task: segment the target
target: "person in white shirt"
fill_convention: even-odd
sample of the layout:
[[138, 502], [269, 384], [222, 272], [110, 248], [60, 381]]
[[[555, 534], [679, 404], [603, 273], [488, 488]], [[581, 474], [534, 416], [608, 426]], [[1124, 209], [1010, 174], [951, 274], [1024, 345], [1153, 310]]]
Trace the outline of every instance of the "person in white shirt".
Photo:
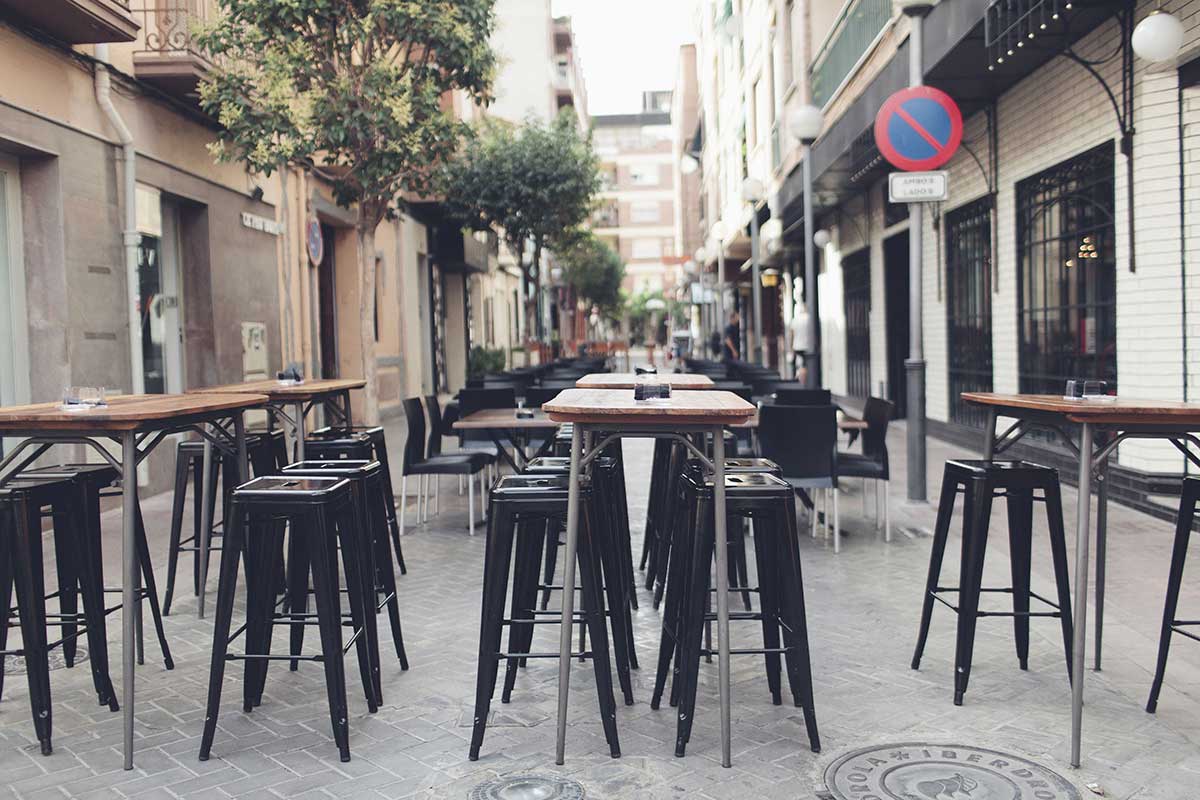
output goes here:
[[794, 314], [790, 327], [794, 364], [794, 372], [796, 379], [802, 383], [807, 384], [807, 366], [810, 353], [809, 330], [809, 316], [805, 307], [798, 305], [795, 309]]

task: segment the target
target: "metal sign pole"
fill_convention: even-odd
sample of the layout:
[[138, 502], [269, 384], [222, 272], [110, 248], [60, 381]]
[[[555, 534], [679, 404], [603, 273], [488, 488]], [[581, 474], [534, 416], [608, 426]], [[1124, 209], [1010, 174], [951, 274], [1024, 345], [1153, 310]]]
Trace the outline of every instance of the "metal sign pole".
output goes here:
[[[907, 492], [909, 501], [918, 502], [927, 500], [926, 479], [926, 366], [923, 350], [923, 243], [924, 205], [919, 202], [909, 204], [910, 216], [909, 232], [910, 242], [909, 268], [910, 272], [910, 354], [905, 364], [907, 375]], [[923, 19], [929, 8], [925, 7], [922, 13], [912, 14], [909, 43], [909, 85], [914, 88], [923, 85]]]

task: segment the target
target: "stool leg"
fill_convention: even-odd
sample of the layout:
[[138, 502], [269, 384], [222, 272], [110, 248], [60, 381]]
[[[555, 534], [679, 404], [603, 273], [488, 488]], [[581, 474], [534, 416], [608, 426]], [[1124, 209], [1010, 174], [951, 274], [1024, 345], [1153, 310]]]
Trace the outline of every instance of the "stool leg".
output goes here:
[[71, 509], [56, 501], [52, 509], [53, 523], [53, 538], [58, 586], [58, 595], [64, 663], [69, 669], [74, 666], [77, 652], [78, 618], [78, 555], [74, 543], [75, 539], [70, 530]]
[[206, 713], [199, 756], [200, 761], [208, 761], [219, 714], [230, 628], [235, 597], [240, 558], [244, 550], [243, 515], [235, 506], [225, 526], [222, 557], [220, 564], [216, 605]]
[[[537, 600], [538, 557], [541, 549], [541, 538], [537, 536], [538, 526], [530, 521], [521, 521], [518, 525], [510, 609], [509, 653], [529, 652], [534, 625], [520, 622], [534, 620], [533, 608]], [[506, 704], [510, 701], [521, 659], [510, 655], [507, 659], [501, 702]]]
[[387, 524], [391, 535], [394, 553], [401, 575], [406, 575], [407, 571], [400, 541], [400, 528], [398, 524], [394, 488], [390, 471], [390, 466], [385, 439], [381, 436], [373, 442], [376, 459], [380, 462], [383, 482], [385, 489], [387, 502], [385, 507]]
[[[286, 520], [276, 519], [265, 525], [265, 543], [262, 556], [263, 562], [261, 570], [265, 606], [263, 610], [264, 619], [261, 637], [261, 650], [264, 655], [270, 655], [274, 632], [277, 588], [283, 583], [284, 566], [282, 556], [283, 541], [287, 525]], [[270, 661], [265, 659], [260, 662], [255, 677], [256, 689], [253, 699], [255, 708], [261, 705]]]
[[1007, 498], [1013, 602], [1014, 633], [1020, 670], [1028, 670], [1030, 593], [1033, 505], [1032, 491], [1027, 489], [1014, 490], [1009, 489]]
[[43, 756], [51, 754], [52, 713], [47, 652], [44, 579], [42, 566], [43, 562], [39, 510], [31, 506], [26, 514], [17, 513], [13, 538], [14, 575], [24, 654], [34, 726]]
[[267, 579], [270, 569], [268, 551], [270, 535], [268, 531], [275, 527], [275, 521], [266, 519], [258, 519], [256, 524], [249, 530], [245, 546], [246, 558], [246, 621], [244, 639], [246, 657], [243, 662], [243, 711], [249, 713], [259, 703], [260, 687], [263, 683], [267, 662], [265, 658], [253, 657], [269, 655], [269, 643], [267, 639], [268, 620], [272, 613], [270, 594]]
[[[779, 538], [788, 534], [778, 526], [778, 519], [760, 526], [765, 521], [760, 518], [755, 525], [754, 547], [759, 586], [759, 599], [764, 646], [768, 650], [780, 648], [780, 630], [779, 621], [781, 614], [779, 599], [782, 589], [779, 585], [780, 573], [777, 567]], [[764, 654], [769, 689], [774, 705], [781, 705], [781, 660], [778, 653], [768, 652]]]
[[698, 527], [691, 559], [690, 591], [685, 601], [684, 622], [679, 657], [681, 663], [679, 700], [677, 714], [676, 757], [684, 757], [694, 718], [702, 636], [709, 604], [710, 575], [714, 552], [713, 504], [709, 501], [699, 500]]
[[356, 636], [354, 643], [362, 682], [369, 713], [376, 713], [381, 699], [381, 690], [378, 675], [377, 658], [378, 648], [375, 624], [375, 613], [367, 611], [368, 585], [367, 576], [371, 574], [367, 567], [363, 537], [369, 534], [360, 510], [351, 505], [340, 513], [334, 515], [346, 581], [351, 620]]
[[112, 712], [119, 711], [119, 706], [110, 677], [107, 643], [106, 610], [104, 595], [103, 564], [101, 545], [99, 490], [93, 483], [84, 482], [76, 499], [79, 505], [76, 512], [79, 523], [77, 533], [80, 543], [79, 554], [83, 563], [80, 570], [81, 583], [88, 634], [89, 659], [101, 706], [107, 704]]
[[143, 602], [149, 601], [152, 619], [164, 661], [166, 670], [174, 670], [174, 664], [165, 633], [149, 549], [145, 532], [144, 524], [139, 503], [135, 507], [135, 515], [138, 555], [141, 566], [141, 575], [146, 592]]
[[1149, 713], [1155, 713], [1164, 676], [1176, 614], [1184, 567], [1198, 496], [1189, 492], [1189, 486], [1185, 482], [1185, 489], [1177, 519], [1176, 530], [1161, 628], [1155, 674], [1146, 708]]
[[189, 473], [189, 457], [177, 453], [168, 554], [168, 568], [166, 588], [163, 603], [163, 615], [169, 615], [174, 592], [181, 542], [183, 517]]
[[[6, 651], [12, 610], [12, 600], [14, 579], [13, 570], [14, 556], [9, 550], [9, 543], [6, 538], [0, 538], [0, 652]], [[0, 654], [0, 694], [2, 696], [5, 676], [5, 666], [6, 656]], [[0, 525], [8, 525], [8, 520], [4, 517], [0, 517]]]
[[969, 682], [980, 594], [992, 500], [991, 488], [983, 481], [972, 481], [968, 487], [967, 509], [964, 519], [963, 548], [960, 573], [959, 605], [955, 667], [955, 705], [961, 705]]
[[676, 547], [672, 548], [669, 559], [665, 598], [662, 614], [662, 629], [655, 681], [650, 708], [658, 710], [665, 687], [667, 675], [674, 663], [672, 678], [672, 695], [670, 702], [673, 707], [677, 702], [678, 678], [680, 663], [678, 656], [680, 643], [683, 604], [688, 595], [688, 558], [693, 551], [692, 533], [695, 529], [694, 504], [687, 504], [675, 533]]
[[[595, 552], [598, 557], [603, 582], [602, 586], [607, 600], [609, 625], [612, 633], [611, 644], [616, 665], [619, 684], [621, 688], [625, 705], [630, 706], [634, 704], [630, 666], [629, 646], [631, 639], [626, 627], [628, 600], [624, 591], [624, 571], [620, 565], [616, 544], [613, 540], [614, 526], [604, 524], [602, 510], [598, 507], [600, 502], [606, 503], [612, 498], [604, 496], [598, 499], [594, 494], [592, 500], [585, 505], [584, 514], [589, 516], [588, 524], [591, 536], [595, 539]], [[599, 611], [603, 622], [604, 604], [600, 604]], [[593, 638], [593, 649], [598, 644]], [[605, 639], [609, 633], [605, 629]]]
[[309, 561], [308, 540], [294, 525], [288, 536], [287, 577], [288, 595], [288, 607], [291, 614], [291, 621], [289, 637], [289, 652], [293, 657], [289, 663], [289, 671], [297, 671], [299, 663], [297, 658], [302, 652], [305, 633], [305, 616], [308, 612]]
[[[746, 522], [742, 519], [735, 519], [733, 526], [729, 528], [731, 534], [729, 563], [732, 567], [732, 573], [729, 585], [747, 588], [749, 584], [748, 568], [746, 550]], [[748, 612], [752, 610], [750, 591], [742, 591], [744, 609]]]
[[404, 644], [399, 609], [398, 594], [392, 564], [392, 555], [390, 549], [388, 524], [381, 511], [386, 508], [388, 488], [386, 482], [380, 481], [376, 485], [376, 500], [369, 505], [369, 523], [374, 533], [376, 571], [380, 578], [380, 585], [386, 597], [385, 602], [394, 646], [403, 671], [409, 670], [409, 665]]
[[[581, 518], [579, 546], [577, 550], [580, 573], [581, 606], [592, 640], [592, 661], [603, 728], [612, 758], [621, 756], [616, 721], [616, 703], [613, 690], [608, 644], [608, 632], [605, 622], [600, 545], [595, 526], [596, 518], [594, 512], [588, 509], [592, 502], [584, 500]], [[614, 643], [621, 641], [621, 637], [614, 633]], [[632, 704], [632, 696], [627, 694], [628, 704]], [[620, 619], [620, 614], [614, 614], [614, 619]]]
[[934, 602], [934, 593], [937, 588], [957, 494], [957, 487], [950, 475], [946, 474], [943, 479], [930, 557], [930, 563], [925, 586], [918, 637], [910, 667], [915, 670], [919, 669], [929, 630]]
[[543, 566], [543, 588], [540, 606], [541, 610], [547, 610], [552, 591], [549, 587], [553, 584], [556, 568], [557, 555], [559, 546], [561, 527], [556, 519], [547, 525], [545, 540], [545, 552]]
[[342, 763], [350, 760], [348, 737], [348, 714], [342, 649], [341, 618], [338, 574], [336, 564], [336, 540], [333, 535], [332, 522], [324, 508], [318, 507], [314, 514], [315, 520], [302, 522], [311, 562], [312, 579], [317, 609], [332, 731]]
[[785, 535], [776, 538], [780, 541], [778, 565], [787, 570], [778, 581], [780, 603], [787, 626], [783, 629], [787, 649], [786, 659], [790, 684], [794, 699], [803, 710], [812, 752], [819, 753], [821, 748], [815, 710], [801, 563], [795, 521], [794, 499], [789, 499], [787, 508], [782, 510], [780, 528], [786, 531]]
[[1050, 542], [1055, 575], [1061, 629], [1064, 642], [1064, 650], [1069, 680], [1073, 674], [1073, 609], [1071, 601], [1069, 571], [1060, 487], [1058, 480], [1052, 480], [1044, 489], [1050, 536]]
[[513, 533], [513, 520], [504, 503], [493, 504], [487, 527], [481, 616], [473, 729], [469, 753], [470, 760], [477, 761], [485, 732], [498, 670], [506, 585], [512, 555]]

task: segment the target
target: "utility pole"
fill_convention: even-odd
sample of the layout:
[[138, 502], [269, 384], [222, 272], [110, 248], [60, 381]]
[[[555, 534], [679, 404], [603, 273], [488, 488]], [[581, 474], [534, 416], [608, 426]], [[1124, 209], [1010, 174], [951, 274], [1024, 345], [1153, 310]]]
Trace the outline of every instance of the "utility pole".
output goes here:
[[[922, 269], [924, 205], [919, 202], [909, 203], [910, 273], [909, 297], [910, 311], [910, 328], [909, 357], [905, 363], [907, 378], [907, 445], [908, 501], [923, 502], [927, 500], [926, 480], [927, 462], [926, 439], [926, 393], [925, 389], [926, 367], [923, 349], [923, 273]], [[938, 0], [900, 0], [897, 4], [910, 21], [909, 50], [909, 87], [923, 86], [923, 22]]]

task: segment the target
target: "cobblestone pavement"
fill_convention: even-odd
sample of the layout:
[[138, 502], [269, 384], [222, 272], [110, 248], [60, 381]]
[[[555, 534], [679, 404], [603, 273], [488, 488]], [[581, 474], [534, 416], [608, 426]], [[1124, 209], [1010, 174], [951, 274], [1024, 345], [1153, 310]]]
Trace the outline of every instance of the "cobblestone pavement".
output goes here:
[[[909, 670], [933, 518], [932, 507], [904, 505], [903, 427], [892, 432], [894, 536], [890, 545], [872, 533], [859, 510], [860, 485], [852, 485], [842, 502], [847, 538], [838, 557], [824, 541], [802, 538], [817, 710], [824, 753], [808, 751], [798, 710], [771, 706], [760, 659], [738, 657], [733, 664], [733, 769], [720, 768], [715, 665], [702, 666], [695, 733], [686, 758], [673, 758], [674, 714], [648, 708], [660, 619], [645, 596], [635, 619], [641, 670], [635, 674], [636, 705], [618, 709], [623, 758], [607, 757], [588, 665], [574, 667], [566, 766], [553, 767], [557, 667], [553, 661], [533, 662], [521, 676], [512, 703], [495, 709], [480, 761], [467, 761], [484, 537], [467, 537], [465, 507], [451, 478], [442, 485], [441, 514], [425, 526], [411, 526], [403, 543], [410, 573], [399, 582], [411, 670], [404, 674], [384, 650], [384, 705], [375, 716], [366, 712], [352, 658], [348, 659], [352, 762], [340, 763], [330, 738], [321, 669], [309, 663], [295, 673], [272, 664], [263, 705], [249, 715], [240, 711], [240, 670], [230, 669], [212, 761], [197, 761], [212, 625], [195, 617], [195, 602], [184, 589], [166, 625], [177, 667], [168, 673], [148, 640], [146, 665], [138, 669], [137, 759], [132, 773], [120, 770], [121, 717], [97, 706], [86, 666], [53, 671], [54, 755], [41, 757], [32, 734], [24, 677], [10, 674], [0, 706], [0, 797], [124, 797], [465, 798], [471, 787], [493, 776], [526, 771], [563, 773], [585, 784], [589, 798], [809, 798], [820, 792], [822, 769], [841, 753], [873, 743], [915, 741], [968, 744], [1021, 754], [1057, 770], [1078, 784], [1099, 783], [1109, 797], [1174, 800], [1200, 797], [1200, 647], [1178, 638], [1157, 715], [1145, 714], [1170, 549], [1170, 525], [1121, 508], [1110, 513], [1109, 604], [1104, 673], [1088, 672], [1083, 768], [1068, 767], [1069, 692], [1056, 622], [1034, 621], [1029, 672], [1018, 671], [1010, 624], [1003, 618], [980, 622], [971, 689], [962, 708], [952, 706], [953, 615], [939, 607], [921, 672]], [[626, 444], [633, 528], [639, 535], [645, 511], [650, 444], [640, 440]], [[165, 579], [165, 547], [170, 500], [165, 494], [144, 503], [160, 582]], [[1007, 586], [1007, 536], [992, 536], [986, 580]], [[931, 441], [930, 495], [936, 497], [943, 459], [962, 452]], [[110, 580], [117, 572], [119, 518], [106, 514]], [[1052, 587], [1043, 536], [1035, 552], [1034, 587]], [[111, 656], [118, 688], [119, 614], [110, 618]], [[1200, 586], [1193, 580], [1181, 607], [1200, 608]], [[547, 651], [557, 646], [553, 625], [539, 631]], [[755, 642], [755, 631], [735, 626], [735, 642]], [[1066, 491], [1067, 531], [1073, 531], [1073, 492]], [[402, 430], [392, 426], [393, 453], [401, 453]], [[997, 503], [993, 528], [1004, 531], [1003, 507]]]

